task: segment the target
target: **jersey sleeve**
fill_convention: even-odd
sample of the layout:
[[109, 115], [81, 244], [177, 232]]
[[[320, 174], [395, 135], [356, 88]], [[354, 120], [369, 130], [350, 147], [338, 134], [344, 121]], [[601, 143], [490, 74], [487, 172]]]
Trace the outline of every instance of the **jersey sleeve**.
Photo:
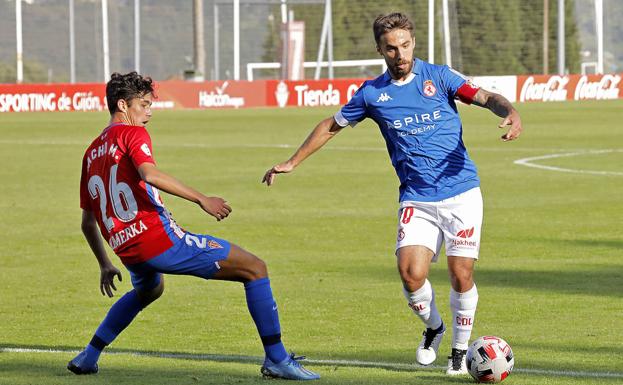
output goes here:
[[136, 127], [130, 131], [125, 139], [127, 148], [128, 154], [134, 166], [137, 168], [143, 163], [150, 163], [155, 164], [152, 153], [152, 144], [151, 139], [147, 131], [142, 127]]
[[80, 207], [84, 210], [91, 211], [90, 202], [90, 196], [88, 190], [88, 184], [87, 175], [86, 162], [84, 157], [82, 164], [81, 176], [80, 183]]
[[464, 75], [453, 69], [448, 66], [443, 66], [441, 73], [442, 81], [449, 98], [458, 98], [463, 102], [467, 104], [471, 104], [475, 95], [479, 88], [471, 83], [471, 81]]
[[342, 127], [349, 125], [354, 126], [359, 122], [363, 120], [367, 117], [367, 107], [364, 96], [364, 89], [366, 86], [367, 82], [363, 82], [365, 83], [357, 90], [353, 96], [334, 116], [337, 123]]

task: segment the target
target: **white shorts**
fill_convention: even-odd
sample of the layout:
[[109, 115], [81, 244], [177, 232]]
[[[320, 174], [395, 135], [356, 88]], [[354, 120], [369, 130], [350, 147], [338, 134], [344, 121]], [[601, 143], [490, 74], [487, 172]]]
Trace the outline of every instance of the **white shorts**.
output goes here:
[[441, 248], [442, 242], [445, 242], [446, 256], [457, 256], [478, 259], [483, 213], [483, 203], [480, 188], [477, 187], [442, 201], [430, 202], [403, 201], [398, 212], [398, 233], [396, 247], [396, 254], [400, 248], [405, 246], [418, 245], [425, 246], [434, 252], [433, 262], [437, 261]]

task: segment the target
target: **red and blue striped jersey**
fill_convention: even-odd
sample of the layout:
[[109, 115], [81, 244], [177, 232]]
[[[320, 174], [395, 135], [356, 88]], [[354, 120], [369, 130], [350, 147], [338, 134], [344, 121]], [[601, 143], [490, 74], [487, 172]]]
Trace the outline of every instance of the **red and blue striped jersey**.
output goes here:
[[138, 172], [138, 167], [145, 162], [155, 164], [152, 154], [151, 139], [145, 127], [122, 124], [113, 124], [105, 129], [88, 147], [83, 158], [80, 188], [80, 205], [82, 209], [92, 211], [97, 219], [101, 234], [124, 264], [133, 264], [146, 261], [162, 253], [171, 247], [175, 242], [183, 237], [184, 232], [175, 222], [165, 207], [157, 189], [142, 180]]

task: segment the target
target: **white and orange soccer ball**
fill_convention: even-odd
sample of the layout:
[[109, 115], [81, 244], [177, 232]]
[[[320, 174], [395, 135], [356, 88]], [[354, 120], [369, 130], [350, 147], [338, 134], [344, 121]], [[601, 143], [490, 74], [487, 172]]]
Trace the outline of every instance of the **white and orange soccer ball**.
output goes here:
[[467, 368], [470, 374], [477, 382], [486, 383], [495, 383], [503, 381], [512, 371], [514, 364], [514, 358], [512, 350], [509, 344], [501, 338], [493, 336], [483, 336], [472, 342], [468, 349], [466, 359]]

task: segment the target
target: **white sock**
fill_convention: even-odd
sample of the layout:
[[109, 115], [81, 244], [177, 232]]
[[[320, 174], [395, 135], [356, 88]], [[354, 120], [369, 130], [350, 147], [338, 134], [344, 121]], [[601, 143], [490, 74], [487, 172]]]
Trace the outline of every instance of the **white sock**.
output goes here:
[[440, 316], [435, 303], [435, 295], [430, 283], [427, 279], [423, 286], [414, 292], [410, 292], [403, 288], [403, 292], [407, 300], [409, 306], [413, 311], [425, 324], [427, 328], [436, 329], [440, 327], [442, 323]]
[[462, 293], [457, 292], [451, 288], [450, 295], [450, 305], [453, 318], [453, 327], [452, 348], [466, 350], [467, 349], [473, 326], [476, 309], [478, 301], [478, 293], [475, 283], [472, 288], [466, 292]]

